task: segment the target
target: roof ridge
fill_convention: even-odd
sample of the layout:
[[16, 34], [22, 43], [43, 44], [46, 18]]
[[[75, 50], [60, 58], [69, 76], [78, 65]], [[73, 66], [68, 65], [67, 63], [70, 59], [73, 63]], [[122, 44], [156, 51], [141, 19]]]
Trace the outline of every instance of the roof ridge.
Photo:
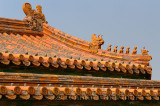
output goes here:
[[0, 20], [6, 20], [15, 21], [26, 22], [26, 21], [19, 19], [14, 19], [10, 18], [0, 17]]
[[[79, 38], [64, 32], [60, 30], [49, 25], [45, 23], [44, 26], [45, 26], [51, 30], [49, 31], [53, 31], [53, 33], [55, 29], [57, 31], [55, 32], [61, 33], [62, 37], [64, 34], [65, 37], [72, 38], [72, 40], [78, 40], [82, 42], [87, 44], [91, 43], [92, 42], [82, 39]], [[84, 41], [85, 42], [83, 42], [83, 41]]]

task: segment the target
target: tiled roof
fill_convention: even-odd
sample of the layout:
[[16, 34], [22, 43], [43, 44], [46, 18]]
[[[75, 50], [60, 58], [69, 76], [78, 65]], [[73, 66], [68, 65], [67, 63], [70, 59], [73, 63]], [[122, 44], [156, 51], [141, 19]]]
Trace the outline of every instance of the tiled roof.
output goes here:
[[[149, 65], [149, 61], [152, 57], [149, 55], [139, 55], [123, 54], [108, 52], [104, 50], [100, 49], [98, 53], [90, 53], [89, 48], [90, 42], [77, 38], [65, 33], [58, 30], [44, 23], [43, 26], [43, 34], [40, 32], [30, 30], [27, 23], [25, 21], [19, 20], [8, 19], [4, 18], [0, 18], [0, 21], [2, 21], [1, 25], [2, 29], [0, 29], [0, 41], [1, 63], [7, 65], [11, 62], [16, 65], [20, 65], [22, 63], [26, 66], [30, 66], [31, 63], [36, 66], [40, 66], [41, 64], [45, 67], [49, 67], [52, 66], [57, 68], [60, 66], [64, 68], [70, 68], [74, 69], [76, 68], [81, 69], [92, 70], [112, 71], [133, 74], [147, 74], [151, 75], [152, 71], [151, 65], [150, 67]], [[7, 24], [9, 26], [3, 26]]]
[[117, 78], [110, 78], [79, 76], [57, 75], [50, 75], [46, 74], [42, 75], [40, 74], [36, 74], [8, 73], [4, 73], [0, 73], [1, 78], [0, 80], [1, 84], [0, 89], [0, 98], [4, 97], [8, 99], [13, 100], [17, 98], [20, 98], [24, 100], [34, 99], [37, 100], [41, 100], [44, 98], [50, 100], [159, 100], [160, 92], [160, 82], [158, 81], [137, 80]]
[[[24, 54], [28, 53], [30, 55], [34, 55], [52, 57], [56, 56], [57, 57], [70, 58], [83, 60], [87, 60], [94, 61], [92, 60], [103, 61], [101, 60], [108, 61], [129, 62], [133, 64], [135, 64], [135, 63], [148, 65], [151, 58], [151, 56], [149, 55], [138, 55], [124, 54], [114, 53], [108, 52], [104, 50], [99, 50], [98, 54], [92, 53], [90, 53], [88, 49], [89, 49], [90, 42], [77, 38], [65, 33], [58, 30], [44, 23], [43, 25], [44, 31], [43, 29], [43, 35], [38, 34], [42, 32], [33, 31], [28, 28], [28, 24], [24, 21], [20, 20], [16, 20], [4, 18], [0, 18], [0, 22], [1, 21], [7, 20], [3, 23], [1, 23], [2, 29], [0, 29], [0, 35], [1, 35], [0, 39], [2, 46], [2, 51], [0, 52], [7, 52], [17, 54]], [[17, 26], [19, 31], [22, 30], [22, 32], [16, 32]], [[26, 25], [22, 25], [18, 23], [19, 21]], [[32, 31], [31, 35], [28, 31]], [[7, 26], [3, 26], [6, 25], [7, 23]], [[22, 27], [25, 26], [25, 28]]]
[[[92, 36], [92, 40], [90, 42], [77, 38], [48, 25], [44, 15], [41, 10], [42, 8], [39, 4], [37, 7], [37, 11], [34, 10], [29, 3], [24, 3], [22, 8], [26, 16], [24, 20], [20, 20], [5, 18], [0, 18], [0, 88], [0, 99], [3, 100], [9, 99], [10, 100], [56, 100], [54, 101], [61, 100], [95, 100], [109, 101], [116, 100], [130, 100], [128, 101], [146, 100], [159, 101], [160, 93], [160, 81], [142, 80], [143, 79], [151, 79], [152, 69], [148, 62], [152, 59], [152, 55], [148, 55], [148, 50], [142, 49], [142, 54], [137, 54], [137, 48], [136, 46], [130, 55], [129, 51], [130, 47], [127, 47], [126, 53], [122, 53], [124, 48], [123, 45], [117, 54], [117, 45], [112, 53], [111, 51], [111, 44], [106, 50], [102, 50], [101, 45], [105, 42], [99, 34], [98, 37], [94, 34]], [[106, 77], [94, 77], [86, 72], [93, 72], [97, 74], [102, 74], [106, 75], [114, 74], [117, 78]], [[33, 71], [37, 71], [37, 73], [40, 71], [52, 71], [51, 74], [35, 74], [34, 75]], [[83, 71], [88, 76], [76, 76], [72, 71], [78, 72]], [[118, 74], [128, 78], [132, 75], [134, 75], [130, 78], [140, 78], [138, 79], [132, 79], [118, 78]], [[73, 74], [71, 75], [64, 75], [67, 70]], [[52, 72], [54, 70], [58, 71], [58, 75], [54, 75]], [[15, 73], [16, 72], [21, 72], [23, 71], [29, 71], [26, 73]], [[60, 71], [64, 71], [64, 74], [60, 76]], [[98, 44], [92, 44], [94, 43], [98, 42]], [[86, 75], [84, 74], [77, 74], [80, 75]], [[38, 71], [34, 69], [38, 68]], [[32, 73], [28, 73], [31, 70]], [[14, 72], [13, 74], [10, 71]]]

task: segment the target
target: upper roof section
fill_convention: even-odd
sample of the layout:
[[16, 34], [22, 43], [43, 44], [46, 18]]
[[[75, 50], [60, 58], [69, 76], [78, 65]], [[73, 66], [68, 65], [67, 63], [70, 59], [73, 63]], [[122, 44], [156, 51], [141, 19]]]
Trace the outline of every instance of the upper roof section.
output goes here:
[[[42, 57], [61, 58], [61, 60], [65, 60], [68, 59], [81, 61], [84, 60], [80, 64], [85, 62], [89, 66], [95, 66], [101, 68], [100, 66], [105, 66], [105, 63], [111, 63], [111, 66], [116, 69], [121, 63], [123, 67], [124, 66], [137, 67], [139, 70], [139, 66], [144, 67], [146, 71], [147, 69], [151, 70], [151, 67], [149, 66], [149, 62], [152, 58], [151, 55], [148, 55], [148, 50], [142, 49], [142, 54], [137, 54], [137, 47], [134, 47], [134, 50], [133, 50], [130, 55], [130, 49], [128, 46], [125, 53], [124, 52], [124, 47], [122, 46], [118, 53], [117, 46], [115, 46], [112, 53], [111, 49], [111, 45], [108, 46], [107, 50], [102, 50], [100, 46], [104, 44], [104, 41], [101, 34], [97, 36], [94, 34], [91, 35], [91, 42], [86, 41], [75, 37], [61, 31], [55, 28], [48, 25], [45, 16], [42, 12], [42, 8], [40, 5], [36, 6], [37, 11], [31, 8], [33, 7], [28, 3], [24, 3], [23, 6], [23, 10], [26, 15], [26, 17], [22, 20], [4, 18], [0, 18], [0, 46], [1, 50], [0, 52], [4, 53], [15, 54], [29, 55]], [[103, 65], [99, 65], [100, 62]]]

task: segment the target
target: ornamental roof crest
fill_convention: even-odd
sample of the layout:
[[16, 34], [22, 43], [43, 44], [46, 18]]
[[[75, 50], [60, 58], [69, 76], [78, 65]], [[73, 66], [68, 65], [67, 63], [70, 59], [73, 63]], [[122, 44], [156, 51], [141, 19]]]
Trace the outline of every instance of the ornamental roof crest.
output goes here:
[[31, 29], [32, 30], [41, 32], [43, 29], [43, 23], [47, 23], [46, 18], [45, 20], [45, 16], [42, 12], [42, 6], [38, 5], [36, 7], [36, 11], [34, 8], [33, 10], [31, 4], [27, 3], [24, 3], [22, 7], [24, 12], [26, 16], [26, 17], [23, 19], [29, 23], [29, 26]]

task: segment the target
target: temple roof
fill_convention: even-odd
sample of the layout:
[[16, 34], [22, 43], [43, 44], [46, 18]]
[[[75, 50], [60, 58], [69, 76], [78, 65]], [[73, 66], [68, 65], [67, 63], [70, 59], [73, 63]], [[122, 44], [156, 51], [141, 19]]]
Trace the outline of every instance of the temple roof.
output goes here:
[[[30, 29], [26, 21], [21, 20], [17, 20], [2, 18], [0, 18], [1, 22], [2, 20], [1, 26], [4, 27], [0, 29], [0, 40], [1, 56], [0, 54], [1, 63], [8, 65], [12, 63], [16, 65], [21, 65], [21, 61], [25, 66], [35, 65], [36, 66], [40, 66], [41, 64], [45, 67], [48, 67], [52, 66], [57, 68], [60, 66], [63, 68], [68, 68], [66, 67], [73, 69], [77, 68], [80, 69], [92, 70], [92, 69], [96, 71], [98, 70], [105, 71], [109, 70], [111, 72], [115, 70], [116, 72], [132, 74], [145, 74], [151, 76], [152, 67], [150, 66], [149, 65], [149, 61], [152, 57], [149, 55], [126, 54], [120, 53], [108, 52], [104, 50], [100, 49], [98, 49], [97, 53], [92, 53], [89, 49], [91, 42], [85, 41], [67, 34], [58, 30], [53, 27], [52, 27], [45, 23], [43, 25], [43, 32], [35, 31]], [[8, 26], [2, 26], [6, 24], [7, 22]], [[22, 27], [23, 24], [26, 27]]]
[[106, 51], [100, 48], [105, 43], [101, 35], [91, 34], [91, 42], [84, 40], [78, 38], [61, 31], [49, 25], [45, 18], [45, 16], [42, 12], [42, 8], [40, 5], [36, 6], [37, 11], [33, 9], [29, 3], [23, 3], [23, 10], [26, 16], [23, 20], [4, 18], [0, 18], [0, 90], [0, 99], [5, 100], [32, 100], [43, 100], [47, 101], [54, 100], [57, 102], [57, 100], [71, 100], [72, 103], [74, 99], [75, 100], [103, 100], [103, 103], [109, 100], [126, 100], [133, 101], [142, 100], [146, 101], [147, 100], [158, 101], [160, 96], [160, 81], [151, 81], [152, 68], [149, 63], [152, 58], [152, 56], [148, 54], [149, 50], [141, 49], [142, 53], [137, 55], [137, 47], [134, 47], [130, 54], [130, 47], [127, 48], [125, 53], [123, 45], [120, 50], [117, 50], [117, 45], [112, 51], [110, 43]]
[[[142, 49], [142, 54], [137, 54], [137, 47], [135, 47], [131, 54], [128, 46], [125, 54], [123, 45], [117, 54], [117, 45], [111, 52], [111, 45], [105, 50], [101, 49], [101, 45], [105, 42], [104, 41], [101, 35], [96, 36], [94, 33], [91, 37], [91, 42], [80, 39], [63, 32], [47, 24], [44, 14], [40, 11], [38, 12], [41, 6], [37, 6], [37, 12], [27, 7], [32, 6], [28, 3], [24, 3], [23, 10], [26, 16], [23, 20], [12, 19], [6, 18], [0, 18], [0, 53], [1, 64], [2, 63], [6, 65], [10, 64], [10, 62], [16, 65], [21, 65], [21, 61], [26, 67], [31, 65], [48, 67], [52, 66], [57, 67], [58, 64], [63, 68], [69, 68], [73, 69], [78, 68], [78, 69], [95, 70], [108, 71], [106, 70], [113, 71], [131, 74], [146, 74], [146, 76], [151, 76], [152, 72], [152, 68], [149, 64], [149, 62], [152, 58], [151, 55], [148, 55], [148, 50]], [[149, 80], [152, 77], [148, 77]]]

